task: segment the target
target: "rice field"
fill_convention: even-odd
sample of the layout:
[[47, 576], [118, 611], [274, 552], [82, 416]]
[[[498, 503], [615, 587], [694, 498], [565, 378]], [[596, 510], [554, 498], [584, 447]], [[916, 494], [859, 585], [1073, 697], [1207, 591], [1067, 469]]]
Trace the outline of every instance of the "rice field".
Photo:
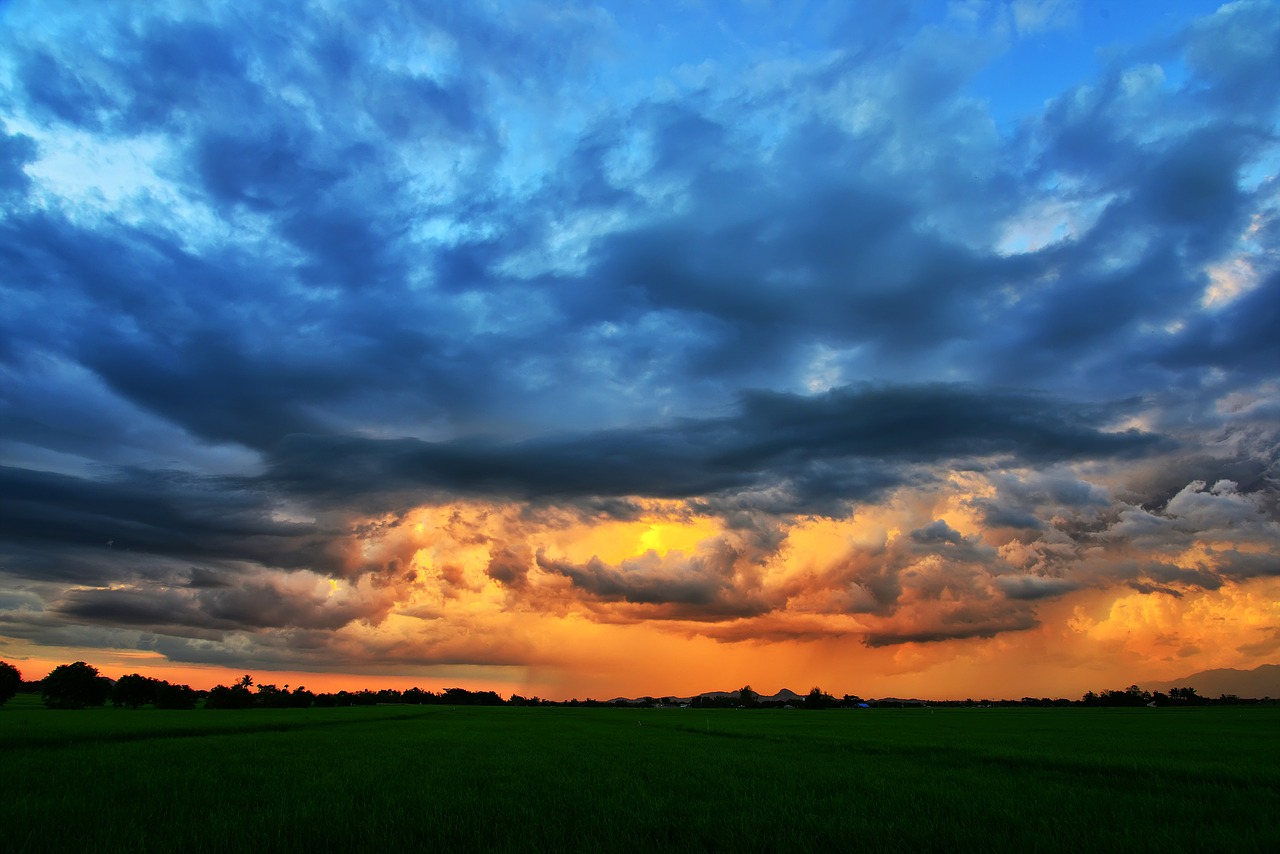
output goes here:
[[765, 851], [973, 849], [1001, 850], [1280, 851], [1280, 708], [1273, 706], [1178, 709], [943, 709], [784, 711], [398, 706], [246, 711], [46, 710], [21, 695], [0, 709], [0, 848], [15, 851], [255, 851], [419, 849]]

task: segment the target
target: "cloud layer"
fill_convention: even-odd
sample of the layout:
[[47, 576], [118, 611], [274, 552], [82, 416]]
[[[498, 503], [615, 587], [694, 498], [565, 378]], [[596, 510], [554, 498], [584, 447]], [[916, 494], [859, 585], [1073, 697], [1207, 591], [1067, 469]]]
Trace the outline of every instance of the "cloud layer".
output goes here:
[[[1187, 7], [1086, 52], [1087, 10], [1069, 3], [960, 3], [941, 10], [705, 4], [674, 21], [635, 6], [517, 3], [495, 8], [347, 3], [246, 11], [232, 4], [10, 4], [0, 34], [0, 636], [19, 658], [63, 648], [140, 652], [171, 661], [298, 669], [455, 665], [540, 668], [578, 686], [609, 668], [643, 667], [624, 639], [686, 643], [713, 667], [716, 650], [845, 646], [883, 672], [932, 667], [933, 648], [983, 664], [1006, 639], [1039, 637], [1064, 670], [1105, 659], [1165, 675], [1274, 659], [1280, 636], [1254, 604], [1277, 578], [1280, 357], [1280, 9], [1273, 1]], [[1192, 617], [1171, 617], [1140, 649], [1109, 641], [1122, 602], [1229, 602], [1240, 632], [1210, 651]], [[1068, 82], [1009, 81], [1004, 65], [1054, 49], [1071, 57]]]

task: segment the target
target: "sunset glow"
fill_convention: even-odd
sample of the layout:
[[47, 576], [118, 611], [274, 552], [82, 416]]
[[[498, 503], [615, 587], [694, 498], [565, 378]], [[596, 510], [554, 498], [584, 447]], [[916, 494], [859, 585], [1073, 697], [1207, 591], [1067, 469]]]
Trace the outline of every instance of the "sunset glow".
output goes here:
[[207, 688], [240, 677], [319, 690], [456, 686], [556, 699], [683, 695], [742, 687], [931, 698], [1061, 696], [1280, 660], [1280, 4], [1268, 0], [1116, 4], [1108, 14], [1073, 0], [810, 4], [410, 3], [392, 13], [352, 4], [95, 4], [16, 0], [0, 10], [0, 654], [32, 680], [73, 659]]

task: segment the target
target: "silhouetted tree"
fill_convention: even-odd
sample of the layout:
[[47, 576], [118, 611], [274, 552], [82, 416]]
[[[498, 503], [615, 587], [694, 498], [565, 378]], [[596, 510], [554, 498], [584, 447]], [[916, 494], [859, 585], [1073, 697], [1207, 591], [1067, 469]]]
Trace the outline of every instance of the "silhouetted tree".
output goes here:
[[1153, 695], [1149, 692], [1143, 690], [1137, 685], [1132, 685], [1124, 690], [1105, 690], [1098, 694], [1091, 692], [1086, 693], [1081, 700], [1082, 704], [1088, 706], [1119, 707], [1136, 707], [1146, 705], [1152, 701]]
[[105, 704], [111, 689], [110, 681], [100, 676], [96, 668], [82, 661], [57, 666], [41, 683], [42, 700], [47, 707], [65, 709], [81, 709], [87, 706], [100, 706]]
[[834, 697], [815, 686], [811, 690], [804, 700], [804, 707], [807, 709], [824, 709], [833, 708], [837, 703]]
[[[505, 702], [500, 695], [491, 690], [476, 692], [474, 695], [474, 702], [479, 705], [488, 706], [498, 706], [505, 705]], [[604, 705], [596, 701], [590, 701], [597, 705]]]
[[154, 691], [154, 705], [160, 709], [187, 710], [195, 708], [198, 695], [196, 691], [188, 686], [171, 684], [166, 681], [157, 681], [153, 687]]
[[289, 695], [287, 688], [283, 690], [272, 684], [258, 684], [257, 689], [257, 694], [255, 698], [255, 705], [264, 708], [286, 708], [289, 704]]
[[17, 668], [5, 661], [0, 661], [0, 707], [15, 695], [22, 684], [21, 673]]
[[142, 705], [154, 702], [156, 680], [134, 673], [122, 676], [117, 680], [111, 691], [111, 697], [112, 704], [118, 707], [124, 706], [135, 710]]
[[299, 686], [290, 693], [288, 706], [292, 708], [309, 708], [315, 701], [316, 695], [308, 690], [303, 686]]
[[469, 705], [474, 704], [474, 698], [471, 692], [465, 689], [455, 687], [445, 689], [443, 693], [443, 699], [446, 704], [457, 705]]
[[745, 685], [739, 691], [739, 700], [742, 706], [749, 708], [754, 707], [759, 702], [759, 694], [753, 690], [750, 685]]
[[252, 708], [254, 704], [254, 697], [242, 680], [232, 687], [219, 685], [210, 690], [205, 702], [205, 708], [212, 709], [243, 709]]

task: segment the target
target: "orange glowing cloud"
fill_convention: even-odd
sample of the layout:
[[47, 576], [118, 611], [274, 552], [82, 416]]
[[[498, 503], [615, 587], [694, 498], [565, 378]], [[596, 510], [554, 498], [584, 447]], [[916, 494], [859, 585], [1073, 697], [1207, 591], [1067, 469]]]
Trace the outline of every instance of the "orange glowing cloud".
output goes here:
[[[750, 679], [786, 681], [791, 673], [823, 674], [832, 687], [909, 686], [919, 694], [968, 681], [994, 693], [1071, 680], [1085, 658], [1071, 649], [1108, 650], [1114, 661], [1162, 675], [1241, 659], [1207, 650], [1253, 650], [1262, 657], [1278, 614], [1267, 605], [1268, 582], [1220, 579], [1213, 591], [1155, 566], [1142, 570], [1134, 562], [1134, 527], [1169, 525], [1194, 514], [1201, 536], [1170, 553], [1168, 567], [1228, 573], [1222, 555], [1258, 554], [1266, 540], [1214, 539], [1215, 526], [1249, 514], [1251, 505], [1228, 487], [1191, 486], [1159, 516], [1129, 508], [1087, 547], [1066, 528], [1048, 527], [1029, 540], [983, 524], [981, 509], [997, 492], [981, 475], [961, 474], [935, 492], [905, 491], [883, 505], [861, 509], [846, 518], [761, 519], [734, 527], [681, 501], [637, 501], [626, 518], [594, 518], [577, 510], [464, 502], [428, 507], [360, 528], [359, 565], [396, 564], [395, 572], [374, 570], [394, 592], [395, 604], [383, 618], [350, 624], [335, 635], [336, 648], [355, 658], [429, 666], [458, 662], [525, 668], [532, 682], [585, 694], [592, 686], [645, 686], [646, 692], [688, 691]], [[1142, 585], [1161, 573], [1167, 594], [1144, 593]]]
[[[172, 628], [161, 625], [137, 639], [138, 652], [105, 652], [99, 665], [122, 672], [137, 669], [199, 685], [236, 676], [216, 664], [233, 656], [263, 680], [312, 687], [465, 686], [552, 697], [687, 693], [752, 685], [761, 690], [824, 688], [837, 692], [926, 696], [1053, 694], [1127, 684], [1137, 678], [1170, 678], [1208, 667], [1263, 663], [1280, 652], [1280, 581], [1257, 574], [1254, 564], [1270, 558], [1275, 526], [1254, 497], [1240, 494], [1230, 483], [1188, 485], [1157, 511], [1124, 504], [1066, 472], [1018, 479], [969, 472], [955, 474], [931, 488], [902, 489], [879, 504], [859, 507], [846, 517], [711, 514], [699, 502], [635, 499], [607, 514], [569, 505], [453, 501], [356, 521], [338, 546], [338, 573], [247, 571], [238, 585], [166, 593]], [[1047, 503], [1072, 494], [1083, 510], [1051, 506], [1052, 521], [1032, 529], [998, 525], [1006, 490], [1031, 483]], [[71, 590], [63, 606], [87, 614], [109, 605], [118, 616], [144, 607], [141, 589]], [[216, 621], [221, 611], [252, 616], [259, 628], [235, 631]], [[199, 633], [179, 626], [174, 614], [211, 621]], [[52, 666], [53, 658], [24, 647], [33, 660]]]

